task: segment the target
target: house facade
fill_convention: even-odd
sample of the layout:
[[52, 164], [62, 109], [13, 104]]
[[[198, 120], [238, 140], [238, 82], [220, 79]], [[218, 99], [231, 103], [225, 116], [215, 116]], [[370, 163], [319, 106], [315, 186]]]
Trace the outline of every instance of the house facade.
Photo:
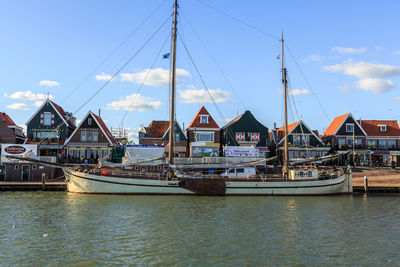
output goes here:
[[221, 128], [220, 134], [221, 136], [221, 149], [226, 155], [226, 150], [230, 147], [243, 147], [256, 148], [259, 154], [259, 156], [264, 157], [268, 155], [269, 149], [268, 150], [269, 141], [268, 128], [256, 120], [249, 110], [244, 112], [244, 113], [238, 116]]
[[71, 135], [65, 142], [66, 154], [65, 156], [67, 161], [71, 163], [83, 163], [86, 159], [88, 163], [97, 163], [98, 159], [101, 158], [108, 157], [112, 149], [116, 146], [115, 140], [111, 133], [105, 124], [101, 117], [89, 111]]
[[[288, 154], [289, 160], [302, 159], [316, 158], [321, 157], [327, 155], [331, 148], [325, 145], [318, 135], [318, 131], [314, 131], [309, 128], [302, 120], [288, 125]], [[284, 126], [272, 131], [276, 145], [277, 154], [282, 162], [283, 161], [284, 155], [284, 148], [285, 130]]]
[[209, 113], [203, 105], [190, 123], [185, 131], [187, 138], [187, 149], [190, 157], [217, 156], [219, 155], [220, 139], [220, 129], [218, 125], [213, 118]]
[[[349, 160], [354, 163], [357, 162], [362, 165], [366, 165], [371, 159], [370, 154], [366, 147], [367, 143], [367, 134], [359, 123], [350, 112], [349, 113], [336, 117], [331, 123], [322, 136], [324, 143], [330, 146], [333, 151], [348, 152], [352, 152], [348, 155], [350, 156]], [[344, 164], [348, 160], [343, 157], [340, 161], [340, 164]]]
[[18, 144], [22, 144], [26, 141], [26, 137], [23, 132], [23, 128], [19, 126], [16, 125], [9, 115], [4, 112], [0, 112], [0, 143]]
[[370, 160], [369, 165], [378, 166], [390, 166], [392, 163], [396, 166], [400, 166], [400, 127], [398, 121], [394, 120], [360, 120], [359, 122], [362, 127], [367, 134], [366, 141], [366, 147], [370, 154]]
[[76, 128], [75, 123], [75, 117], [72, 116], [72, 113], [65, 112], [64, 109], [52, 101], [47, 99], [37, 111], [32, 116], [27, 122], [27, 131], [28, 143], [39, 145], [39, 156], [44, 160], [55, 162], [57, 159], [58, 155], [63, 148], [66, 140]]

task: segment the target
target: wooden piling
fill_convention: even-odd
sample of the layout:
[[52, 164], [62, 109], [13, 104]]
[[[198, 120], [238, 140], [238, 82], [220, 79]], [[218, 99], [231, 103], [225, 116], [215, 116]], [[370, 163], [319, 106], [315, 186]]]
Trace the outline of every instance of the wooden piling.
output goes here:
[[46, 190], [46, 173], [42, 173], [42, 189], [43, 191]]
[[364, 176], [364, 192], [367, 193], [368, 191], [368, 177], [366, 176]]

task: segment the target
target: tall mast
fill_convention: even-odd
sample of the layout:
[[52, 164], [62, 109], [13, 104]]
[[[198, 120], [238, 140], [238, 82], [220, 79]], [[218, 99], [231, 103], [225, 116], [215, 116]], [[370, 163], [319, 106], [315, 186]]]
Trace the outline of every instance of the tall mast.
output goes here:
[[175, 0], [174, 5], [174, 19], [173, 23], [172, 42], [172, 54], [171, 77], [171, 95], [170, 100], [171, 98], [170, 109], [170, 117], [169, 138], [169, 164], [173, 164], [174, 153], [175, 131], [175, 84], [176, 62], [176, 47], [177, 25], [177, 9], [178, 7], [177, 0]]
[[283, 170], [282, 170], [284, 178], [287, 179], [288, 177], [288, 137], [287, 139], [288, 132], [287, 111], [287, 80], [286, 76], [287, 74], [286, 69], [284, 66], [284, 44], [283, 31], [282, 33], [282, 37], [281, 41], [282, 45], [282, 55], [281, 59], [282, 63], [281, 62], [282, 68], [282, 81], [284, 88], [284, 118], [285, 122], [284, 131], [284, 157]]

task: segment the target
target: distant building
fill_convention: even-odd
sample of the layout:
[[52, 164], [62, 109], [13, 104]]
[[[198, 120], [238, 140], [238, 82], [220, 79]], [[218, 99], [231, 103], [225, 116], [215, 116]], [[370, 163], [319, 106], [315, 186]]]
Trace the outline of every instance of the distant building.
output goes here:
[[107, 157], [115, 145], [115, 140], [111, 133], [105, 124], [101, 117], [89, 111], [79, 125], [65, 142], [65, 146], [67, 151], [66, 158], [68, 162], [77, 163], [84, 161], [86, 159], [90, 163], [96, 163], [99, 158]]
[[5, 112], [0, 112], [0, 143], [18, 144], [22, 144], [26, 141], [26, 137], [23, 132], [23, 128], [15, 124], [8, 114], [4, 113]]
[[261, 156], [266, 156], [270, 150], [268, 149], [269, 141], [268, 128], [256, 120], [249, 110], [244, 113], [238, 116], [221, 128], [220, 135], [221, 133], [221, 146], [223, 150], [226, 147], [238, 146], [249, 147], [253, 147], [257, 148]]
[[392, 160], [396, 166], [400, 166], [400, 128], [399, 123], [395, 120], [360, 120], [359, 122], [362, 127], [367, 134], [366, 141], [367, 139], [366, 146], [367, 150], [369, 150], [371, 164], [375, 165], [390, 166]]
[[[318, 131], [314, 131], [309, 128], [302, 120], [288, 125], [288, 154], [289, 160], [298, 159], [316, 158], [324, 156], [328, 154], [328, 152], [331, 148], [324, 145], [323, 141], [318, 137]], [[272, 131], [273, 139], [276, 145], [277, 153], [281, 161], [283, 161], [284, 153], [285, 126], [278, 128]]]
[[[160, 145], [165, 147], [165, 152], [169, 152], [167, 147], [169, 143], [169, 121], [152, 121], [148, 127], [141, 127], [139, 130], [139, 135], [138, 137], [140, 145], [149, 145], [160, 146]], [[187, 138], [186, 136], [177, 122], [175, 122], [175, 153], [176, 153], [175, 157], [182, 157], [186, 156]]]
[[48, 98], [38, 109], [27, 122], [27, 136], [29, 140], [28, 143], [39, 145], [39, 156], [44, 159], [53, 162], [56, 160], [57, 156], [63, 148], [66, 140], [76, 128], [75, 123], [75, 117], [72, 116], [72, 113], [65, 112], [63, 108], [56, 104]]
[[188, 147], [187, 148], [190, 157], [217, 156], [219, 155], [220, 139], [220, 128], [203, 105], [197, 113], [185, 131], [187, 138]]

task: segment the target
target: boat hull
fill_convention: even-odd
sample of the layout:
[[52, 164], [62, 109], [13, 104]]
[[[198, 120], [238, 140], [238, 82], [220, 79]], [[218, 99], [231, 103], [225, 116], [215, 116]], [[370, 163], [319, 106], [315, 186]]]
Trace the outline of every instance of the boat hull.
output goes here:
[[[67, 192], [76, 193], [109, 194], [131, 194], [154, 195], [195, 195], [199, 193], [184, 188], [180, 186], [179, 180], [151, 179], [140, 177], [121, 177], [97, 175], [76, 171], [69, 169], [64, 169], [65, 175], [67, 179]], [[336, 178], [324, 180], [287, 180], [289, 181], [275, 180], [257, 181], [243, 180], [239, 181], [229, 180], [225, 182], [226, 189], [224, 195], [251, 195], [255, 196], [272, 195], [321, 195], [352, 194], [352, 187], [351, 182], [352, 176], [351, 171]]]

